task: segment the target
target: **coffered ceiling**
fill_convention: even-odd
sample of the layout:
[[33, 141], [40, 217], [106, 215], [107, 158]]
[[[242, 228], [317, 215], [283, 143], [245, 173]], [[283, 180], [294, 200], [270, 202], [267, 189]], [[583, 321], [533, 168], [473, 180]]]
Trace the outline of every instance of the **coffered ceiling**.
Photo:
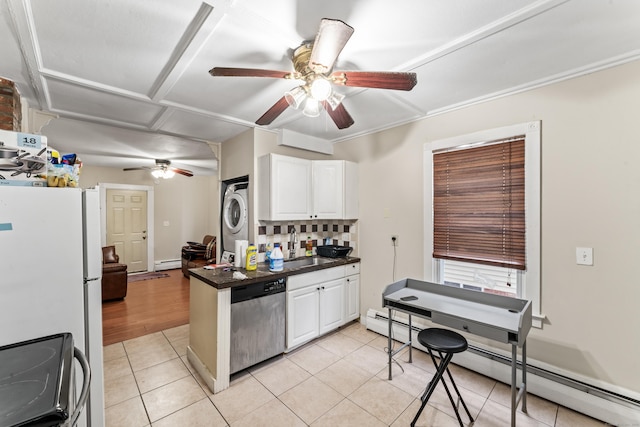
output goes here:
[[313, 119], [290, 107], [265, 129], [276, 132], [283, 128], [333, 142], [337, 142], [464, 106], [635, 60], [640, 57], [640, 2], [635, 0], [426, 0], [338, 0], [320, 1], [298, 0], [143, 0], [0, 0], [0, 75], [14, 81], [31, 106], [60, 116], [42, 130], [53, 146], [64, 152], [76, 152], [94, 164], [123, 167], [152, 163], [154, 158], [169, 158], [177, 165], [205, 175], [216, 169], [215, 157], [205, 141], [223, 142], [254, 126], [257, 119], [296, 83], [285, 79], [242, 77], [211, 77], [208, 72], [213, 66], [292, 70], [290, 50], [315, 37], [321, 18], [341, 19], [356, 30], [337, 60], [335, 70], [408, 71], [417, 73], [417, 85], [411, 92], [340, 87], [335, 89], [346, 96], [342, 103], [356, 122], [350, 128], [339, 130], [325, 112]]

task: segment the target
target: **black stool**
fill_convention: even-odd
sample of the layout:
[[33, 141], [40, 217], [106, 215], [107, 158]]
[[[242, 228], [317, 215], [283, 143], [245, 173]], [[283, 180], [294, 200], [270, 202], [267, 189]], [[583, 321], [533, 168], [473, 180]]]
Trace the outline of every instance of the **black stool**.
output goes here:
[[[436, 368], [436, 373], [427, 386], [421, 398], [422, 402], [421, 406], [411, 424], [414, 427], [419, 417], [440, 380], [444, 387], [455, 412], [460, 425], [463, 426], [456, 404], [453, 399], [448, 387], [443, 378], [445, 370], [450, 378], [451, 383], [471, 422], [474, 421], [458, 389], [448, 368], [448, 365], [455, 353], [459, 353], [465, 351], [468, 347], [466, 339], [461, 335], [448, 329], [430, 328], [419, 332], [417, 338], [422, 345], [427, 348], [429, 354]], [[440, 364], [437, 363], [432, 351], [436, 351], [440, 358]]]

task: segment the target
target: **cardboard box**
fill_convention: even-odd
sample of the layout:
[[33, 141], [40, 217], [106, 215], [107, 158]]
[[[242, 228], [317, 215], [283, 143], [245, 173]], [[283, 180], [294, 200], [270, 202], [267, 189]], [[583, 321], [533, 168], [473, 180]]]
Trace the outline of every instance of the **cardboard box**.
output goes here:
[[17, 186], [47, 186], [47, 136], [0, 130], [0, 186], [6, 185]]

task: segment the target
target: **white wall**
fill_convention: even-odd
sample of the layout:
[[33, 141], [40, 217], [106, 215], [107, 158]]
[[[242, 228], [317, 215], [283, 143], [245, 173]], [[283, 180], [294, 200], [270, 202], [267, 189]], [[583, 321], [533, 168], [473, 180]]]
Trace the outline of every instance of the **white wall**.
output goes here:
[[[391, 234], [399, 235], [397, 277], [423, 278], [423, 202], [422, 153], [425, 142], [508, 125], [536, 120], [542, 120], [542, 312], [547, 318], [543, 328], [531, 330], [528, 343], [529, 357], [591, 379], [640, 393], [640, 370], [634, 368], [640, 351], [640, 334], [637, 329], [640, 287], [635, 276], [640, 240], [640, 139], [636, 125], [640, 103], [640, 61], [582, 77], [429, 118], [403, 126], [336, 145], [336, 156], [358, 160], [360, 175], [360, 198], [361, 314], [372, 308], [381, 309], [381, 292], [392, 280], [392, 248], [389, 242]], [[578, 266], [574, 260], [577, 246], [594, 247], [594, 266]]]
[[[205, 234], [217, 235], [217, 224], [219, 212], [218, 176], [195, 176], [190, 178], [178, 175], [168, 180], [160, 180], [155, 184], [148, 171], [138, 171], [124, 172], [120, 169], [85, 165], [82, 169], [80, 177], [80, 184], [84, 189], [100, 183], [124, 184], [154, 186], [154, 230], [155, 236], [154, 259], [157, 261], [181, 258], [181, 247], [188, 241], [201, 241]], [[164, 225], [166, 220], [170, 225]]]

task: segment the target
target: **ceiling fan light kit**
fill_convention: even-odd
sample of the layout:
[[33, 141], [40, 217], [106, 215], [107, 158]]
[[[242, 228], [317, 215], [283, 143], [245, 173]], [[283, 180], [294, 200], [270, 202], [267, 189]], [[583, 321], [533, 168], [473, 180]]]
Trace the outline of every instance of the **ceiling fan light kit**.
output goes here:
[[305, 104], [305, 107], [303, 111], [303, 114], [308, 117], [318, 117], [320, 113], [320, 103], [315, 99], [311, 97], [307, 97]]
[[154, 179], [161, 179], [159, 178], [168, 179], [174, 177], [176, 173], [184, 176], [191, 177], [193, 176], [193, 173], [189, 170], [171, 167], [171, 161], [164, 159], [155, 159], [155, 167], [151, 167], [145, 166], [130, 168], [124, 168], [123, 171], [142, 170], [150, 170], [152, 175]]
[[335, 110], [339, 106], [343, 99], [344, 99], [345, 95], [336, 92], [332, 92], [332, 93], [326, 100], [327, 104], [328, 103], [332, 110]]
[[310, 93], [312, 97], [318, 101], [323, 101], [327, 99], [331, 95], [332, 91], [331, 84], [328, 80], [322, 77], [317, 77], [310, 83]]
[[255, 122], [259, 125], [269, 125], [290, 106], [295, 109], [299, 109], [304, 101], [303, 115], [310, 117], [318, 117], [323, 107], [339, 129], [344, 129], [349, 127], [355, 122], [341, 103], [346, 96], [333, 90], [333, 85], [367, 88], [389, 89], [409, 91], [417, 84], [416, 73], [394, 72], [340, 71], [331, 73], [336, 60], [353, 33], [354, 29], [342, 21], [326, 18], [321, 20], [319, 29], [313, 42], [305, 41], [293, 51], [292, 60], [295, 71], [291, 72], [241, 68], [215, 67], [208, 72], [213, 76], [250, 77], [266, 77], [302, 80], [303, 84], [288, 91]]
[[176, 175], [174, 174], [176, 173], [171, 170], [157, 169], [151, 171], [151, 175], [155, 178], [160, 179], [158, 178], [169, 179]]
[[285, 93], [285, 98], [288, 104], [294, 109], [298, 109], [307, 97], [307, 93], [304, 86], [298, 86]]

